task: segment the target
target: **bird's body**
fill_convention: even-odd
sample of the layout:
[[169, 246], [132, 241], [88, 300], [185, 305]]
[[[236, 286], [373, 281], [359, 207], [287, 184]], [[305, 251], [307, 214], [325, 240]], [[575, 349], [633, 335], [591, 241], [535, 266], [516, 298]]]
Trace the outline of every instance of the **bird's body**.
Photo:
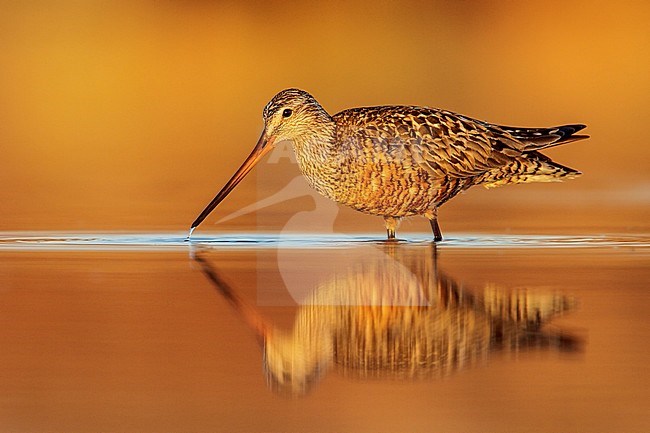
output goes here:
[[437, 222], [437, 208], [460, 192], [475, 185], [494, 186], [516, 183], [557, 181], [577, 176], [580, 172], [556, 163], [538, 151], [543, 149], [587, 137], [572, 135], [586, 126], [582, 125], [567, 125], [550, 128], [515, 128], [490, 124], [448, 111], [433, 108], [410, 106], [387, 106], [352, 108], [330, 116], [309, 93], [296, 89], [287, 89], [277, 94], [264, 108], [265, 130], [255, 150], [231, 180], [191, 226], [195, 228], [274, 143], [287, 139], [292, 140], [300, 170], [313, 188], [330, 199], [362, 212], [384, 217], [389, 238], [393, 238], [399, 218], [422, 214], [431, 221], [435, 240], [442, 239]]

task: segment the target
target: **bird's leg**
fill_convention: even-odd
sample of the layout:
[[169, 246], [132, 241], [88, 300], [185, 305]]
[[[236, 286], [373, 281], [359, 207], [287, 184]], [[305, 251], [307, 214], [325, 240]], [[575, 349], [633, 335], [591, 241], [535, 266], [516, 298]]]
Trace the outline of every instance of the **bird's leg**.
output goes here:
[[393, 240], [395, 239], [397, 224], [398, 226], [398, 219], [394, 217], [386, 216], [385, 215], [384, 219], [387, 232], [387, 236], [388, 240]]
[[434, 236], [434, 241], [437, 242], [442, 241], [443, 238], [442, 235], [439, 225], [437, 221], [437, 218], [433, 218], [435, 219], [430, 220], [430, 222]]
[[433, 208], [433, 209], [426, 213], [425, 212], [425, 216], [429, 219], [431, 227], [433, 232], [434, 238], [434, 242], [442, 241], [442, 234], [439, 226], [437, 220], [437, 208]]

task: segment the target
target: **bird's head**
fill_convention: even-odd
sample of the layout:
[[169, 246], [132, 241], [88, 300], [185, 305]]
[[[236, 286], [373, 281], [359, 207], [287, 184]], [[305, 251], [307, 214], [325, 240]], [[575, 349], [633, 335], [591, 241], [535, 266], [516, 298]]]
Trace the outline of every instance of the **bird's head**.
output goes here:
[[275, 95], [265, 107], [263, 113], [264, 123], [264, 129], [256, 145], [246, 160], [222, 189], [194, 221], [190, 229], [190, 236], [193, 229], [199, 225], [208, 215], [235, 187], [269, 151], [273, 149], [276, 143], [285, 140], [292, 140], [294, 144], [304, 142], [306, 137], [318, 136], [320, 134], [327, 133], [333, 122], [330, 116], [310, 94], [302, 90], [291, 88], [282, 91]]
[[265, 126], [262, 136], [267, 138], [267, 146], [285, 140], [296, 141], [305, 135], [317, 133], [320, 126], [331, 122], [331, 117], [320, 105], [313, 96], [302, 90], [293, 88], [284, 90], [274, 96], [263, 110], [263, 115]]

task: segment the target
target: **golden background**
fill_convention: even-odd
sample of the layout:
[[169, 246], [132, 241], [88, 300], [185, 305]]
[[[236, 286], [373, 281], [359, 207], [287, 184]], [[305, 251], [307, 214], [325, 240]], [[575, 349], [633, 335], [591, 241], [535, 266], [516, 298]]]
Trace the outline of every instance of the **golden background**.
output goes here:
[[[282, 88], [299, 87], [311, 92], [331, 114], [356, 105], [409, 104], [440, 107], [496, 123], [521, 126], [550, 126], [565, 123], [586, 123], [591, 139], [546, 152], [558, 162], [584, 171], [582, 178], [560, 184], [524, 185], [486, 191], [476, 188], [441, 209], [442, 230], [512, 230], [542, 227], [570, 230], [634, 231], [647, 228], [650, 199], [650, 154], [646, 129], [649, 120], [650, 66], [650, 4], [645, 2], [456, 1], [452, 2], [272, 2], [144, 1], [110, 2], [88, 1], [0, 2], [0, 230], [184, 230], [250, 152], [262, 128], [261, 111], [268, 100]], [[254, 201], [261, 192], [255, 180], [247, 180], [222, 204], [221, 216]], [[381, 221], [349, 211], [339, 217], [340, 227], [383, 232]], [[268, 227], [282, 228], [275, 216], [310, 207], [307, 202], [293, 201], [268, 211]], [[270, 163], [257, 167], [280, 184], [297, 175], [297, 167], [275, 173]], [[230, 227], [252, 230], [249, 219], [234, 220]], [[428, 230], [425, 220], [406, 225], [415, 230]]]

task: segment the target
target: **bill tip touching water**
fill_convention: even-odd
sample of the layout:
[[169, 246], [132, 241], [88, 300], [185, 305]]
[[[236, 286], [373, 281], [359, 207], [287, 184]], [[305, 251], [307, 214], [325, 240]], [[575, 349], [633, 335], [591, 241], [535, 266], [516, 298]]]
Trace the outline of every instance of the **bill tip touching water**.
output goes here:
[[492, 124], [443, 109], [414, 106], [382, 106], [353, 108], [331, 115], [307, 92], [293, 88], [277, 93], [263, 109], [264, 129], [257, 143], [245, 161], [191, 225], [187, 239], [191, 239], [192, 232], [278, 142], [288, 140], [292, 142], [299, 168], [311, 187], [329, 199], [364, 213], [383, 217], [388, 240], [394, 239], [401, 218], [420, 215], [429, 220], [435, 241], [442, 241], [442, 234], [438, 222], [438, 209], [451, 198], [477, 184], [488, 188], [509, 184], [561, 181], [579, 176], [579, 171], [557, 163], [539, 151], [589, 137], [576, 134], [587, 125], [572, 124], [543, 128], [512, 127]]

